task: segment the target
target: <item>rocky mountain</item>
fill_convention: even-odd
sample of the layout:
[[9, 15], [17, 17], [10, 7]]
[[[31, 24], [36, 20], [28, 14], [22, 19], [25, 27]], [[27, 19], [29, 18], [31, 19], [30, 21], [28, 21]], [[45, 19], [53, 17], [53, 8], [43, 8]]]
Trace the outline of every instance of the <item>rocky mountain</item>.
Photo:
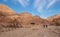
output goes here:
[[55, 15], [47, 18], [47, 19], [42, 18], [39, 16], [34, 16], [31, 14], [27, 12], [15, 13], [12, 9], [7, 6], [3, 4], [0, 4], [0, 26], [5, 27], [30, 27], [36, 25], [41, 25], [39, 26], [43, 25], [41, 26], [46, 25], [60, 25], [60, 21], [59, 23], [60, 18], [60, 14]]
[[[48, 17], [49, 18], [41, 18], [40, 16], [36, 16], [35, 14], [35, 16], [31, 14], [28, 12], [15, 13], [12, 9], [7, 6], [3, 4], [0, 4], [0, 37], [60, 37], [60, 26], [59, 28], [60, 24], [60, 14], [56, 14], [56, 15]], [[47, 28], [46, 26], [47, 24]], [[50, 24], [51, 26], [49, 26]], [[54, 26], [52, 26], [52, 25], [53, 25]], [[57, 26], [59, 27], [56, 27]]]
[[56, 15], [48, 17], [48, 19], [51, 24], [51, 25], [60, 26], [60, 14], [56, 14]]
[[1, 14], [4, 15], [14, 14], [15, 12], [10, 8], [4, 4], [0, 4], [0, 16]]

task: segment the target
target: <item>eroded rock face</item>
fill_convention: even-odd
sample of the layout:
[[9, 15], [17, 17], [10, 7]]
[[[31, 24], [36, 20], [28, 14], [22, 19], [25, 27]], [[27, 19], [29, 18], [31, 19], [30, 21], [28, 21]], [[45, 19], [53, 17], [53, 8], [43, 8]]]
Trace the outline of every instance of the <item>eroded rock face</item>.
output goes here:
[[34, 15], [27, 13], [29, 12], [24, 12], [20, 14], [20, 18], [22, 18], [22, 24], [27, 25], [33, 23], [37, 25], [41, 24], [42, 22], [43, 24], [43, 19], [38, 16], [32, 16]]
[[[28, 26], [26, 27], [30, 26], [29, 27], [33, 25], [47, 25], [48, 24], [47, 20], [43, 19], [38, 16], [34, 16], [26, 12], [22, 12], [24, 13], [12, 15], [2, 16], [0, 18], [0, 22], [7, 23], [9, 24], [8, 26], [12, 25], [11, 24], [12, 22], [12, 24], [18, 26], [16, 25], [21, 26], [19, 25], [24, 26]], [[3, 19], [3, 20], [2, 21], [2, 19]], [[6, 25], [7, 25], [8, 24], [6, 24]]]
[[60, 26], [60, 14], [56, 14], [56, 15], [49, 17], [48, 19], [51, 24], [51, 25]]

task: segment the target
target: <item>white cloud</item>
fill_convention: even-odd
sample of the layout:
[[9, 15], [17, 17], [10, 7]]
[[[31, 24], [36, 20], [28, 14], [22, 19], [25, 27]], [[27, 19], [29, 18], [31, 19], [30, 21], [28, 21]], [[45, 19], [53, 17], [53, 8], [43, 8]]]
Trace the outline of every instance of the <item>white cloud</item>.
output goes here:
[[39, 4], [41, 0], [35, 0], [34, 2], [34, 6], [35, 8], [38, 7]]
[[17, 4], [17, 2], [23, 6], [24, 7], [28, 6], [29, 5], [29, 1], [31, 0], [12, 0], [15, 5]]
[[40, 12], [42, 11], [43, 7], [39, 7], [41, 6], [37, 7], [37, 11]]
[[48, 8], [47, 9], [51, 7], [52, 5], [58, 1], [60, 0], [47, 0], [49, 1], [45, 0], [35, 0], [34, 4], [34, 8], [36, 8], [38, 12], [44, 11], [44, 7]]
[[[48, 3], [47, 0], [34, 0], [33, 2], [33, 6], [31, 7], [35, 7], [33, 8], [37, 9], [38, 12], [40, 12], [44, 11], [44, 7], [48, 8], [47, 9], [51, 7], [57, 0], [48, 0]], [[31, 5], [29, 4], [30, 0], [13, 0], [16, 2], [14, 3], [18, 2], [24, 7], [28, 7], [26, 6]]]
[[5, 2], [8, 0], [3, 0]]
[[46, 0], [35, 0], [34, 5], [34, 7], [38, 10], [36, 11], [41, 12], [46, 4]]
[[25, 7], [29, 5], [28, 2], [31, 0], [18, 0], [18, 1], [21, 5]]
[[47, 9], [51, 7], [56, 1], [57, 0], [52, 0], [48, 3], [47, 8]]

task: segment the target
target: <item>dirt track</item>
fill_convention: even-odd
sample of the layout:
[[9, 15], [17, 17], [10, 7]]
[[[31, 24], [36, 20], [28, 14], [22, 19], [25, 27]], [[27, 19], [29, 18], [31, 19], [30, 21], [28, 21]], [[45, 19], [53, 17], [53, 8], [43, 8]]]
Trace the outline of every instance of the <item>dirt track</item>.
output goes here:
[[0, 34], [0, 37], [60, 37], [60, 27], [48, 26], [48, 28], [44, 28], [41, 26], [34, 26], [36, 27], [28, 28], [22, 28], [16, 29], [12, 31], [4, 32]]

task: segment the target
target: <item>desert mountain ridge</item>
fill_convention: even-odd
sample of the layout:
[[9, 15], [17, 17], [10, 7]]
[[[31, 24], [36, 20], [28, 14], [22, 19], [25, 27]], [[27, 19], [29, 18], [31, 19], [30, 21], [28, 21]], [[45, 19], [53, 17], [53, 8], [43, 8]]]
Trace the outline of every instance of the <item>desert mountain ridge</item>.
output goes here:
[[15, 11], [10, 8], [6, 5], [2, 4], [0, 4], [0, 37], [60, 37], [60, 26], [59, 28], [60, 24], [60, 14], [57, 14], [53, 16], [50, 16], [46, 18], [42, 18], [39, 16], [30, 14], [29, 12], [28, 12], [15, 13]]
[[60, 18], [60, 14], [59, 14], [52, 16], [51, 16], [46, 19], [42, 18], [39, 16], [34, 16], [31, 14], [27, 12], [17, 13], [15, 13], [12, 9], [7, 6], [3, 4], [0, 4], [0, 26], [3, 27], [30, 27], [34, 25], [52, 25], [59, 26], [60, 24], [60, 20], [59, 22]]
[[60, 14], [56, 14], [53, 16], [51, 16], [46, 19], [50, 22], [51, 26], [52, 25], [60, 26]]

